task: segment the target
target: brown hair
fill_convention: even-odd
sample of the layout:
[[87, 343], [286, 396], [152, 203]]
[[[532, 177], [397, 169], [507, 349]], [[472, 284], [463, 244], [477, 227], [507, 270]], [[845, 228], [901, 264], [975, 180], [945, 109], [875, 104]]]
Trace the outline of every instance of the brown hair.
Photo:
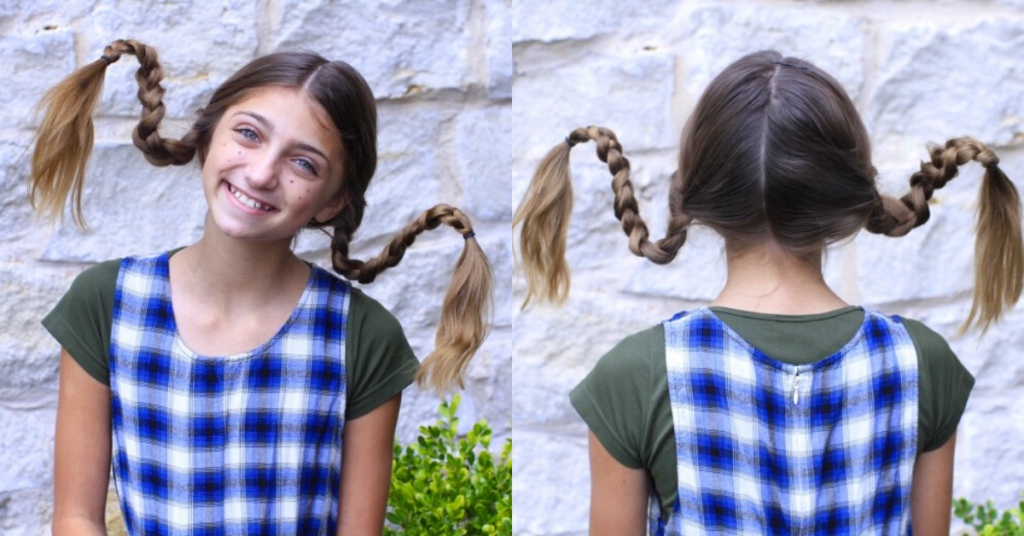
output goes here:
[[704, 92], [682, 132], [678, 170], [671, 178], [669, 198], [670, 217], [666, 237], [653, 242], [639, 213], [630, 176], [630, 165], [613, 131], [598, 127], [577, 128], [543, 158], [515, 215], [514, 225], [521, 225], [520, 248], [527, 279], [526, 305], [535, 296], [558, 304], [569, 292], [569, 272], [565, 259], [566, 235], [572, 204], [569, 152], [574, 144], [594, 140], [598, 155], [613, 175], [614, 211], [628, 237], [631, 252], [660, 264], [671, 262], [685, 241], [689, 225], [697, 221], [721, 234], [732, 251], [771, 239], [797, 258], [817, 257], [827, 245], [855, 234], [859, 230], [900, 237], [928, 220], [931, 194], [958, 174], [958, 167], [974, 159], [985, 167], [975, 257], [975, 293], [971, 312], [963, 327], [975, 324], [985, 329], [1020, 298], [1024, 273], [1024, 248], [1021, 237], [1020, 201], [1015, 187], [998, 167], [998, 157], [981, 142], [968, 137], [951, 139], [942, 147], [931, 147], [930, 158], [910, 179], [911, 191], [900, 199], [881, 194], [877, 188], [869, 137], [850, 98], [836, 80], [808, 62], [769, 50], [743, 56], [720, 73]]
[[164, 115], [162, 73], [155, 49], [134, 40], [117, 40], [104, 49], [103, 57], [75, 71], [48, 92], [39, 106], [47, 111], [37, 134], [32, 160], [31, 199], [33, 207], [55, 219], [61, 217], [69, 197], [73, 200], [71, 212], [76, 224], [84, 226], [81, 208], [82, 184], [93, 141], [92, 115], [100, 95], [107, 66], [126, 54], [135, 55], [140, 65], [136, 73], [143, 113], [133, 133], [133, 141], [153, 166], [187, 165], [195, 156], [203, 163], [215, 128], [225, 110], [267, 87], [301, 88], [327, 112], [342, 144], [343, 176], [340, 194], [346, 201], [343, 211], [328, 222], [310, 222], [310, 227], [332, 231], [332, 263], [335, 271], [349, 279], [369, 284], [383, 270], [397, 265], [418, 234], [444, 224], [457, 230], [466, 240], [445, 297], [433, 352], [424, 360], [416, 378], [420, 385], [443, 391], [455, 385], [463, 386], [463, 374], [468, 362], [487, 336], [491, 303], [492, 273], [486, 256], [475, 239], [469, 218], [457, 209], [441, 204], [428, 210], [398, 234], [377, 258], [365, 262], [348, 258], [349, 243], [362, 220], [366, 204], [365, 192], [376, 169], [376, 104], [371, 90], [358, 71], [343, 61], [330, 62], [314, 53], [277, 53], [257, 58], [242, 68], [218, 88], [189, 131], [181, 140], [162, 138], [157, 129]]

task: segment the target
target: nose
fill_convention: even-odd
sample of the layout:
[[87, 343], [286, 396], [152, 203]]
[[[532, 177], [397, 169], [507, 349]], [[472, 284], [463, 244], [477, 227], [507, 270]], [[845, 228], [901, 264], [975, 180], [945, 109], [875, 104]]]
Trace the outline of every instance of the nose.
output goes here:
[[276, 186], [279, 174], [279, 167], [278, 158], [274, 155], [272, 151], [262, 151], [253, 156], [245, 170], [245, 176], [247, 181], [250, 186], [256, 189], [271, 189]]

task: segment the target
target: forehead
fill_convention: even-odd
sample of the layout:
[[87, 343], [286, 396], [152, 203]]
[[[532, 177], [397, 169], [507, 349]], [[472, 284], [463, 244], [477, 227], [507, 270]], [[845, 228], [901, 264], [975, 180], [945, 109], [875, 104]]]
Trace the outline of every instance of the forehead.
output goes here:
[[228, 108], [224, 117], [234, 122], [243, 117], [253, 120], [250, 115], [236, 115], [242, 112], [256, 113], [266, 119], [272, 132], [269, 133], [271, 138], [279, 138], [289, 142], [310, 144], [318, 148], [333, 159], [342, 159], [342, 149], [339, 136], [328, 114], [321, 105], [309, 97], [307, 93], [298, 88], [270, 87], [262, 88], [246, 98]]

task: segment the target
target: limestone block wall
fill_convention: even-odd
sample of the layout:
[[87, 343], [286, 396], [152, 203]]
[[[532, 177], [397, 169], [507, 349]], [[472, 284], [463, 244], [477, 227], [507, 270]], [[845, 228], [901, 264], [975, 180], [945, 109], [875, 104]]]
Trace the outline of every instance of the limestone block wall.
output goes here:
[[[882, 189], [901, 196], [929, 143], [969, 133], [997, 151], [1007, 174], [1024, 189], [1024, 3], [1017, 1], [938, 2], [810, 1], [768, 0], [733, 2], [658, 0], [632, 5], [603, 0], [583, 3], [517, 0], [513, 9], [514, 106], [513, 159], [514, 203], [518, 203], [540, 158], [574, 128], [595, 123], [615, 130], [631, 162], [642, 213], [656, 239], [664, 235], [668, 178], [674, 170], [679, 133], [701, 93], [715, 75], [745, 53], [770, 48], [811, 61], [837, 78], [850, 93], [871, 133]], [[514, 533], [522, 535], [586, 535], [589, 495], [586, 427], [569, 404], [567, 392], [623, 337], [713, 299], [725, 281], [723, 243], [710, 231], [697, 227], [673, 264], [661, 267], [632, 256], [613, 212], [609, 173], [588, 144], [576, 147], [572, 154], [576, 200], [568, 241], [568, 259], [573, 272], [571, 297], [563, 307], [531, 306], [515, 318], [512, 406], [515, 424]], [[982, 168], [974, 164], [935, 196], [931, 222], [904, 238], [892, 239], [864, 233], [828, 251], [826, 278], [848, 302], [921, 320], [946, 337], [978, 382], [958, 431], [954, 493], [977, 500], [991, 499], [1004, 508], [1017, 503], [1024, 483], [1024, 309], [1019, 306], [983, 338], [976, 332], [954, 335], [970, 305], [975, 213]], [[521, 303], [524, 285], [520, 276], [515, 286]]]
[[[217, 86], [250, 59], [278, 50], [313, 50], [330, 59], [343, 59], [361, 71], [376, 95], [379, 109], [379, 166], [368, 193], [367, 215], [355, 239], [353, 256], [374, 256], [395, 232], [431, 205], [444, 201], [464, 209], [476, 223], [478, 239], [489, 256], [499, 283], [512, 280], [510, 176], [512, 118], [511, 0], [397, 0], [393, 1], [261, 0], [168, 1], [4, 0], [0, 5], [0, 206], [0, 388], [0, 534], [48, 534], [52, 505], [52, 468], [59, 348], [38, 323], [84, 268], [102, 260], [187, 245], [200, 237], [206, 209], [199, 182], [198, 163], [174, 169], [149, 167], [130, 139], [139, 111], [133, 77], [137, 63], [128, 55], [110, 68], [96, 118], [97, 139], [82, 199], [90, 230], [40, 225], [31, 216], [27, 199], [30, 142], [37, 123], [32, 110], [44, 90], [78, 67], [99, 58], [104, 46], [116, 38], [136, 38], [156, 48], [164, 65], [167, 115], [161, 130], [165, 136], [181, 136]], [[422, 236], [400, 265], [364, 288], [397, 316], [421, 359], [430, 351], [444, 290], [464, 242], [458, 234], [444, 228]], [[494, 330], [470, 369], [462, 416], [464, 424], [486, 417], [496, 431], [496, 449], [510, 435], [512, 319], [513, 307], [506, 283], [497, 286]], [[413, 439], [419, 425], [435, 421], [438, 397], [412, 389], [405, 393], [398, 435], [404, 443]], [[296, 245], [301, 256], [330, 267], [327, 238], [311, 232]]]

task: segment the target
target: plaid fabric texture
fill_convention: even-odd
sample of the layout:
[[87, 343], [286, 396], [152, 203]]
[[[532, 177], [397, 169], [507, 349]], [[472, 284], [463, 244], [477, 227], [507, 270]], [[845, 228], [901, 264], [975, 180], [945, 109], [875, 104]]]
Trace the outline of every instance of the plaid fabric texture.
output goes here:
[[677, 449], [678, 497], [672, 512], [664, 512], [656, 494], [651, 501], [650, 532], [657, 535], [751, 534], [796, 535], [905, 535], [909, 530], [911, 477], [916, 454], [918, 378], [916, 349], [901, 319], [866, 311], [863, 325], [851, 342], [826, 359], [807, 365], [785, 365], [749, 345], [705, 307], [665, 322], [668, 381]]
[[110, 368], [112, 399], [113, 473], [129, 535], [332, 534], [336, 531], [345, 405], [345, 332], [350, 292], [349, 285], [314, 266], [298, 306], [283, 328], [266, 344], [244, 354], [216, 358], [194, 355], [178, 337], [170, 297], [167, 253], [156, 256], [124, 259], [118, 277], [113, 320]]

